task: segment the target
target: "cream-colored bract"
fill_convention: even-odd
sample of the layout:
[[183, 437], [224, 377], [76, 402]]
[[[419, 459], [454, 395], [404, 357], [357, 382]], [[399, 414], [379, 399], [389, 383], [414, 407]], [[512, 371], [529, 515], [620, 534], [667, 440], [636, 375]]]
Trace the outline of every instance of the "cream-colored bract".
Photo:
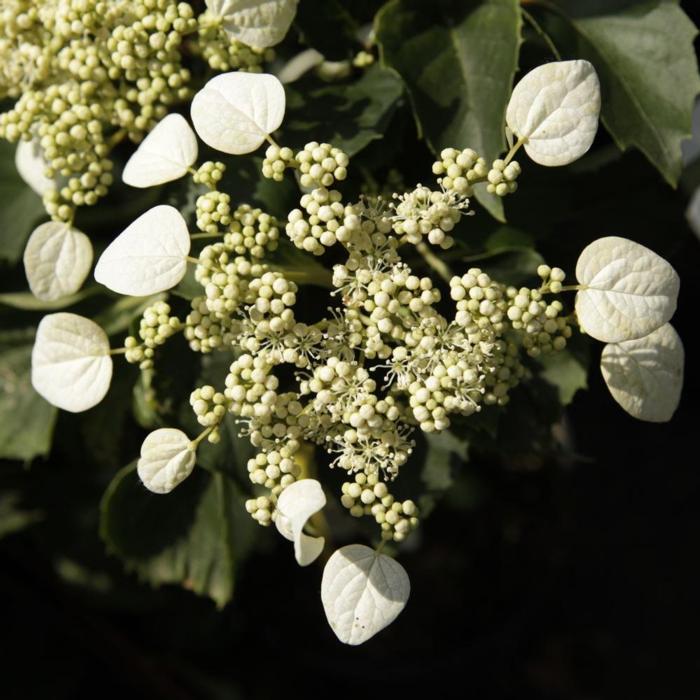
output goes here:
[[613, 397], [622, 408], [632, 416], [641, 420], [653, 422], [668, 422], [678, 406], [683, 383], [684, 351], [681, 339], [670, 324], [666, 324], [643, 338], [605, 345], [601, 358], [601, 372]]
[[410, 594], [410, 583], [407, 573], [397, 561], [366, 546], [356, 544], [342, 547], [331, 556], [324, 569], [322, 581], [321, 598], [329, 624], [340, 641], [352, 645], [358, 645], [366, 641], [392, 622], [404, 608]]
[[196, 459], [196, 452], [192, 443], [186, 434], [180, 430], [169, 428], [161, 428], [150, 433], [142, 444], [140, 456], [137, 465], [137, 471], [140, 478], [146, 488], [154, 493], [163, 494], [170, 492], [192, 473]]
[[577, 293], [575, 306], [580, 326], [587, 333], [600, 341], [614, 343], [644, 337], [667, 322], [675, 312], [680, 282], [677, 273], [668, 262], [641, 244], [619, 237], [604, 237], [593, 242], [584, 249], [577, 262], [576, 275], [579, 282], [584, 288]]
[[190, 250], [191, 241], [185, 220], [176, 208], [168, 205], [159, 205], [147, 211], [137, 219], [114, 240], [103, 253], [97, 263], [94, 275], [96, 280], [117, 293], [134, 296], [146, 296], [170, 289], [180, 282], [186, 271], [186, 258]]
[[134, 187], [145, 188], [168, 182], [183, 177], [197, 159], [198, 149], [196, 136], [186, 120], [180, 114], [169, 114], [159, 122], [139, 146], [126, 164], [122, 176], [123, 182]]
[[61, 312], [44, 316], [38, 326], [32, 355], [31, 381], [36, 391], [48, 401], [59, 408], [72, 412], [81, 412], [94, 406], [102, 400], [109, 389], [113, 368], [108, 337], [102, 329], [91, 320], [75, 314]]
[[217, 76], [211, 80], [194, 96], [191, 107], [191, 116], [197, 134], [211, 147], [228, 154], [244, 154], [254, 151], [265, 141], [266, 137], [281, 126], [285, 111], [285, 92], [280, 82], [274, 75], [232, 72]]
[[52, 301], [73, 294], [79, 290], [91, 268], [93, 257], [93, 249], [89, 238], [83, 233], [65, 223], [50, 221], [39, 225], [32, 233], [25, 248], [23, 259], [26, 276], [32, 293], [41, 300]]
[[22, 140], [18, 143], [15, 155], [15, 164], [18, 172], [22, 179], [40, 196], [56, 187], [55, 182], [45, 175], [47, 163], [43, 156], [42, 150], [37, 138], [28, 141]]
[[568, 164], [583, 155], [590, 147], [597, 131], [601, 102], [599, 81], [593, 65], [584, 59], [543, 64], [527, 73], [514, 88], [506, 113], [506, 124], [519, 139], [523, 139], [526, 152], [533, 161], [546, 166], [559, 166]]
[[224, 30], [232, 37], [251, 47], [264, 48], [274, 46], [282, 40], [288, 31], [296, 13], [298, 0], [206, 0], [206, 5], [212, 15], [221, 19]]
[[313, 562], [322, 552], [326, 540], [322, 537], [314, 537], [304, 534], [303, 529], [309, 518], [326, 505], [326, 499], [320, 483], [314, 479], [302, 479], [285, 488], [280, 495], [277, 504], [277, 516], [275, 522], [278, 531], [287, 539], [294, 542], [294, 547], [296, 562], [301, 566], [306, 566]]

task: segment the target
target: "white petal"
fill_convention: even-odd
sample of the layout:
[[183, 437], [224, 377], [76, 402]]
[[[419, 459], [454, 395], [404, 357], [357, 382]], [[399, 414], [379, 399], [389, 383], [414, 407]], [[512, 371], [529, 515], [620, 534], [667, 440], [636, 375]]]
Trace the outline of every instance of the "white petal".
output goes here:
[[410, 583], [407, 573], [399, 563], [386, 555], [378, 554], [371, 548], [361, 545], [348, 545], [336, 551], [329, 559], [324, 569], [322, 581], [321, 598], [329, 624], [341, 642], [355, 646], [366, 641], [392, 622], [404, 608], [410, 593]]
[[683, 381], [684, 351], [681, 339], [670, 324], [666, 324], [643, 338], [605, 345], [601, 359], [601, 372], [612, 395], [619, 405], [632, 416], [641, 420], [655, 422], [666, 422], [670, 420], [679, 403]]
[[559, 166], [567, 164], [582, 156], [590, 147], [597, 131], [601, 100], [598, 77], [592, 65], [583, 59], [571, 61], [554, 62], [539, 66], [526, 74], [514, 88], [506, 113], [507, 125], [517, 137], [525, 139], [524, 147], [530, 158], [541, 165], [550, 166]]
[[576, 270], [577, 280], [586, 288], [577, 293], [575, 306], [579, 322], [583, 330], [600, 341], [613, 343], [644, 337], [668, 321], [675, 311], [680, 282], [677, 273], [668, 262], [649, 249], [630, 240], [618, 237], [605, 237], [595, 241], [585, 248], [578, 259]]
[[285, 488], [280, 495], [277, 504], [278, 512], [276, 522], [277, 529], [284, 537], [294, 542], [295, 558], [300, 566], [306, 566], [313, 562], [320, 554], [323, 549], [325, 541], [323, 537], [312, 537], [302, 532], [309, 518], [324, 507], [327, 502], [320, 483], [313, 479], [302, 479]]
[[214, 16], [223, 19], [222, 26], [230, 36], [249, 46], [259, 48], [267, 48], [280, 42], [287, 33], [296, 13], [298, 0], [206, 0], [207, 7]]
[[47, 163], [44, 158], [38, 139], [34, 139], [30, 141], [21, 140], [18, 144], [15, 154], [15, 162], [17, 170], [22, 179], [40, 196], [56, 187], [55, 182], [44, 174], [47, 167]]
[[103, 253], [97, 263], [94, 275], [96, 280], [117, 293], [135, 296], [146, 296], [170, 289], [179, 283], [186, 273], [186, 260], [191, 244], [186, 222], [177, 209], [168, 205], [158, 205], [144, 213], [116, 238]]
[[196, 136], [186, 120], [180, 114], [169, 114], [159, 122], [144, 140], [126, 164], [122, 176], [123, 181], [130, 186], [142, 188], [151, 187], [183, 177], [197, 159], [198, 151]]
[[93, 258], [93, 250], [89, 238], [83, 233], [65, 223], [51, 222], [42, 223], [32, 232], [25, 249], [23, 259], [26, 276], [32, 293], [39, 299], [46, 301], [53, 301], [72, 294], [78, 291], [90, 270]]
[[113, 366], [108, 337], [102, 329], [92, 321], [76, 314], [62, 312], [44, 316], [38, 326], [32, 354], [32, 383], [36, 391], [53, 405], [71, 412], [84, 411], [98, 404], [108, 391], [111, 380]]
[[144, 441], [141, 448], [141, 455], [137, 465], [138, 475], [147, 489], [155, 493], [162, 494], [170, 492], [192, 473], [196, 459], [196, 452], [188, 436], [180, 430], [169, 428], [162, 428], [151, 432]]
[[208, 82], [193, 98], [191, 109], [192, 120], [197, 134], [210, 146], [228, 154], [244, 154], [254, 151], [262, 144], [266, 137], [281, 125], [285, 110], [285, 94], [281, 82], [273, 75], [232, 72], [217, 76]]

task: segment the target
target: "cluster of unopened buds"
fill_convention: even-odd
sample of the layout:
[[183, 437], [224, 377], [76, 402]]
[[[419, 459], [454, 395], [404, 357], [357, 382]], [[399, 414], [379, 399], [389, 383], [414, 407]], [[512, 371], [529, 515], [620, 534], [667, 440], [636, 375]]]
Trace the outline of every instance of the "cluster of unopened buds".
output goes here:
[[[69, 411], [82, 411], [102, 400], [110, 384], [113, 353], [126, 352], [126, 360], [157, 369], [159, 347], [181, 329], [194, 353], [226, 352], [232, 362], [223, 386], [195, 386], [189, 401], [203, 430], [195, 439], [172, 427], [153, 431], [143, 445], [137, 471], [145, 486], [156, 493], [170, 492], [192, 472], [202, 441], [217, 442], [227, 414], [258, 452], [246, 465], [253, 489], [245, 508], [260, 525], [274, 524], [294, 544], [297, 561], [306, 566], [320, 554], [325, 541], [308, 522], [326, 504], [325, 492], [309, 468], [309, 446], [316, 446], [317, 461], [348, 473], [339, 500], [352, 516], [371, 516], [379, 527], [379, 550], [352, 544], [333, 553], [325, 568], [321, 595], [328, 619], [341, 641], [360, 644], [396, 617], [407, 600], [410, 585], [403, 567], [381, 551], [385, 541], [402, 542], [418, 524], [420, 514], [414, 500], [398, 500], [392, 485], [409, 464], [418, 434], [449, 430], [452, 420], [508, 403], [512, 389], [528, 377], [528, 358], [562, 350], [576, 327], [604, 343], [602, 370], [614, 397], [629, 412], [644, 420], [669, 420], [679, 398], [683, 359], [680, 341], [668, 322], [676, 307], [678, 276], [667, 262], [640, 244], [616, 237], [599, 238], [584, 249], [576, 267], [576, 283], [565, 287], [563, 270], [543, 265], [532, 273], [541, 279], [530, 288], [505, 285], [477, 267], [450, 274], [435, 252], [453, 246], [462, 217], [469, 213], [473, 186], [486, 182], [498, 196], [512, 192], [520, 169], [512, 158], [521, 145], [534, 161], [560, 166], [588, 150], [597, 126], [600, 99], [596, 72], [585, 60], [544, 65], [524, 77], [513, 93], [506, 120], [517, 141], [507, 155], [490, 166], [473, 150], [445, 149], [432, 169], [439, 179], [386, 200], [372, 197], [349, 203], [335, 186], [345, 178], [350, 159], [338, 147], [315, 142], [298, 151], [275, 144], [268, 149], [262, 172], [277, 181], [289, 168], [297, 171], [304, 193], [285, 223], [241, 203], [235, 207], [217, 187], [224, 164], [195, 167], [198, 140], [184, 117], [172, 114], [158, 124], [134, 155], [124, 171], [138, 173], [139, 186], [152, 186], [190, 174], [211, 190], [197, 199], [197, 233], [191, 234], [180, 212], [162, 204], [144, 213], [105, 249], [95, 268], [95, 279], [116, 292], [141, 296], [160, 294], [176, 287], [191, 264], [202, 290], [183, 319], [174, 318], [169, 304], [159, 299], [143, 313], [138, 336], [128, 338], [124, 348], [111, 349], [105, 332], [91, 320], [66, 313], [48, 314], [39, 325], [33, 357], [33, 386], [51, 402]], [[194, 97], [191, 114], [196, 132], [209, 146], [230, 154], [253, 152], [283, 123], [285, 90], [273, 76], [234, 73], [216, 77]], [[272, 251], [283, 243], [319, 257], [331, 247], [344, 258], [324, 277], [311, 267], [277, 267]], [[300, 287], [311, 284], [329, 288], [325, 312], [313, 324], [300, 321], [295, 309]], [[25, 258], [32, 289], [54, 289], [57, 283], [45, 264], [32, 266], [48, 246], [44, 232]], [[539, 89], [556, 83], [560, 97], [530, 118]], [[58, 224], [52, 235], [79, 240], [80, 232]], [[364, 586], [346, 587], [349, 568], [363, 580]], [[565, 138], [551, 126], [564, 117], [570, 129]], [[217, 238], [191, 256], [191, 247], [207, 237]], [[576, 291], [575, 303], [567, 307], [558, 295]], [[561, 114], [571, 92], [578, 99]]]

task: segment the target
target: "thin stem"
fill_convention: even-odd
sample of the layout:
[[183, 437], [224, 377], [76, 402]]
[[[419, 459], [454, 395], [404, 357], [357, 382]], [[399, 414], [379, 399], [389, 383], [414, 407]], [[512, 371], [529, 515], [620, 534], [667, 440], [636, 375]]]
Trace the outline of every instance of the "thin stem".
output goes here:
[[214, 428], [218, 426], [218, 422], [216, 425], [210, 426], [205, 429], [198, 437], [191, 441], [190, 445], [193, 449], [197, 449], [200, 442], [204, 439], [212, 432]]
[[118, 348], [110, 349], [109, 354], [112, 355], [124, 354], [128, 351], [126, 347], [120, 347], [122, 348]]
[[302, 270], [292, 270], [282, 267], [270, 266], [270, 269], [281, 272], [286, 279], [297, 284], [305, 284], [319, 286], [328, 289], [333, 289], [332, 278], [331, 272], [323, 271], [328, 273], [323, 275], [319, 273], [312, 273]]
[[197, 234], [190, 234], [190, 238], [193, 240], [200, 239], [217, 238], [222, 237], [225, 235], [222, 233], [211, 234], [207, 233], [199, 233]]
[[562, 60], [561, 55], [550, 36], [546, 33], [535, 19], [528, 11], [521, 7], [521, 12], [524, 18], [531, 26], [534, 30], [543, 40], [556, 59], [560, 62]]
[[557, 293], [571, 291], [580, 291], [586, 289], [586, 285], [569, 285], [565, 286], [562, 286], [557, 292], [553, 292], [549, 289], [541, 290], [543, 294]]
[[426, 262], [445, 282], [449, 283], [449, 282], [453, 275], [446, 263], [436, 256], [423, 240], [416, 245], [416, 248]]
[[199, 264], [199, 259], [191, 256], [186, 256], [186, 258], [185, 258], [187, 262], [197, 265]]
[[521, 146], [525, 143], [526, 139], [525, 137], [520, 137], [516, 142], [511, 148], [504, 160], [506, 166], [510, 162]]
[[270, 134], [267, 134], [265, 137], [266, 139], [271, 145], [276, 147], [279, 148], [279, 147], [278, 143], [274, 140]]
[[120, 129], [111, 136], [108, 141], [107, 144], [110, 150], [122, 141], [127, 135], [126, 129]]

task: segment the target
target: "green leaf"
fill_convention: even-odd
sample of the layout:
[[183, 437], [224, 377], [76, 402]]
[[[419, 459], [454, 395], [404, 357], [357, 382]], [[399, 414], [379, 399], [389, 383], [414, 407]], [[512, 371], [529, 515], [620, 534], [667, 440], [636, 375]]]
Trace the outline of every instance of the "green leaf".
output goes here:
[[375, 64], [355, 82], [348, 83], [326, 84], [313, 77], [305, 77], [287, 87], [287, 109], [281, 139], [284, 145], [299, 148], [311, 140], [324, 141], [342, 149], [351, 156], [359, 152], [372, 141], [382, 137], [396, 108], [403, 91], [403, 86], [399, 76], [392, 70]]
[[603, 122], [621, 149], [633, 146], [640, 149], [671, 185], [676, 186], [682, 168], [681, 141], [690, 136], [694, 99], [700, 90], [697, 59], [693, 44], [698, 31], [675, 0], [653, 0], [614, 11], [606, 9], [595, 15], [585, 14], [575, 5], [574, 15], [567, 18], [576, 33], [575, 56], [585, 58], [595, 65], [601, 81]]
[[335, 61], [352, 58], [352, 52], [357, 43], [355, 39], [355, 35], [359, 27], [353, 17], [339, 0], [304, 0], [298, 7], [294, 23], [299, 30], [305, 43], [320, 52], [326, 59]]
[[587, 389], [587, 378], [588, 368], [586, 364], [569, 351], [565, 350], [544, 355], [538, 359], [543, 368], [540, 374], [544, 379], [558, 390], [561, 405], [566, 406], [571, 403], [577, 391], [581, 389]]
[[[445, 147], [473, 148], [488, 160], [492, 160], [505, 149], [504, 116], [517, 64], [521, 35], [521, 18], [517, 0], [491, 0], [460, 2], [455, 0], [427, 2], [423, 0], [391, 0], [377, 16], [376, 31], [384, 62], [398, 71], [406, 83], [418, 126], [431, 148], [436, 154]], [[503, 206], [500, 199], [478, 188], [477, 197], [496, 219], [504, 220]]]
[[0, 493], [0, 539], [10, 534], [24, 529], [35, 523], [40, 521], [44, 518], [44, 514], [40, 511], [36, 510], [26, 510], [22, 508], [20, 504], [22, 499], [20, 493], [15, 491]]
[[57, 410], [35, 392], [31, 384], [31, 355], [33, 343], [33, 328], [25, 331], [8, 331], [0, 332], [0, 345], [3, 349], [0, 353], [0, 457], [9, 459], [30, 460], [37, 456], [47, 456], [50, 450]]
[[56, 300], [48, 301], [39, 299], [30, 292], [18, 292], [0, 293], [0, 304], [27, 311], [50, 311], [67, 308], [80, 302], [85, 299], [101, 292], [101, 288], [97, 286], [92, 286], [83, 289], [76, 293]]
[[45, 216], [45, 211], [41, 198], [21, 179], [16, 170], [14, 160], [16, 146], [0, 139], [0, 201], [3, 205], [0, 209], [0, 259], [4, 259], [14, 263], [18, 261], [22, 255], [25, 243], [32, 229], [39, 219]]
[[469, 444], [464, 438], [460, 437], [448, 430], [438, 433], [425, 433], [427, 448], [421, 479], [429, 491], [443, 491], [449, 488], [453, 482], [451, 470], [453, 454], [461, 461], [467, 461]]
[[139, 479], [134, 462], [120, 471], [106, 490], [101, 503], [100, 534], [110, 550], [124, 561], [128, 568], [153, 585], [178, 584], [198, 594], [210, 597], [219, 607], [223, 607], [233, 596], [236, 545], [240, 544], [254, 525], [245, 512], [242, 499], [231, 480], [222, 474], [211, 475], [199, 468], [171, 493], [164, 496], [151, 493], [144, 488]]
[[99, 314], [93, 319], [105, 332], [109, 336], [124, 332], [128, 329], [132, 321], [143, 313], [147, 307], [166, 297], [165, 293], [161, 293], [146, 297], [121, 297]]

